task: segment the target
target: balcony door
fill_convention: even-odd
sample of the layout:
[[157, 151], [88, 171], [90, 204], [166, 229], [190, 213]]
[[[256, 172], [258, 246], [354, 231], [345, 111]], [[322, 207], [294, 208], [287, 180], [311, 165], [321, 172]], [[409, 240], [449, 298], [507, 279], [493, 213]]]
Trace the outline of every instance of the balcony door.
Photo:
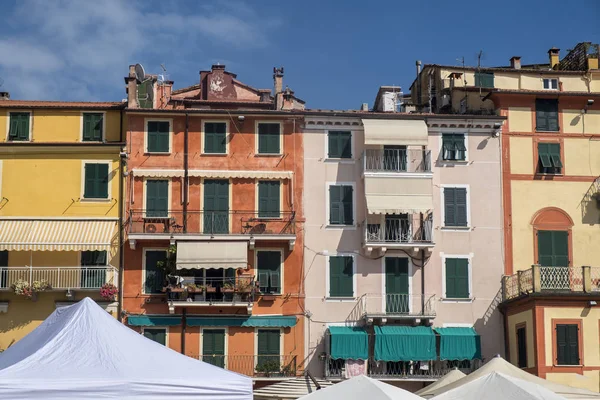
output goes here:
[[396, 146], [386, 145], [383, 150], [384, 154], [384, 171], [406, 172], [407, 168], [407, 153], [406, 146]]
[[409, 273], [408, 258], [400, 257], [385, 257], [385, 299], [386, 313], [395, 314], [408, 314], [410, 309], [409, 302]]
[[568, 231], [540, 231], [537, 232], [538, 238], [538, 263], [541, 267], [541, 283], [542, 289], [553, 290], [569, 290], [571, 281], [569, 265], [569, 248]]
[[408, 214], [399, 214], [397, 215], [385, 215], [385, 242], [411, 242], [411, 228]]
[[204, 200], [203, 204], [204, 210], [204, 225], [203, 234], [225, 234], [229, 233], [229, 184], [228, 180], [205, 180], [203, 188], [204, 190]]
[[226, 333], [225, 329], [203, 329], [202, 334], [202, 361], [203, 361], [218, 367], [225, 368], [225, 341]]

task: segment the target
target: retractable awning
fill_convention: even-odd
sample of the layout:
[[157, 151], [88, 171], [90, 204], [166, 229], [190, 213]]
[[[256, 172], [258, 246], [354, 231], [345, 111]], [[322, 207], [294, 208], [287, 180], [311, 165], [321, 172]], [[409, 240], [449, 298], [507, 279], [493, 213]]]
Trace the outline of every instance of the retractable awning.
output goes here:
[[364, 360], [368, 360], [368, 333], [361, 327], [337, 326], [333, 326], [328, 328], [330, 336], [330, 355], [332, 359], [341, 359]]
[[481, 359], [481, 344], [479, 334], [471, 327], [448, 327], [444, 328], [435, 328], [435, 330], [440, 336], [440, 360], [464, 360]]
[[276, 328], [283, 327], [294, 327], [297, 323], [297, 318], [294, 316], [283, 316], [275, 315], [271, 316], [267, 315], [255, 315], [257, 316], [241, 317], [187, 317], [186, 321], [188, 326], [228, 327], [261, 327], [259, 328], [272, 327]]
[[222, 269], [235, 268], [246, 268], [248, 264], [247, 255], [248, 251], [247, 246], [247, 242], [223, 242], [197, 241], [183, 242], [181, 241], [177, 243], [177, 252], [176, 265], [177, 269], [190, 269], [217, 268]]
[[363, 119], [362, 122], [364, 127], [365, 145], [402, 145], [427, 146], [428, 142], [428, 137], [427, 126], [423, 120], [393, 120], [371, 119]]
[[433, 200], [432, 195], [433, 191], [432, 178], [418, 178], [402, 179], [400, 182], [397, 178], [379, 177], [365, 177], [365, 186], [367, 205], [367, 209], [370, 214], [397, 214], [423, 212], [433, 209]]
[[110, 251], [113, 243], [113, 239], [117, 233], [118, 220], [112, 219], [1, 219], [0, 224], [0, 250], [21, 251]]
[[[198, 177], [218, 179], [240, 178], [255, 179], [291, 179], [293, 175], [293, 171], [285, 171], [267, 170], [263, 171], [257, 170], [202, 170], [190, 169], [188, 172], [188, 176], [193, 177]], [[139, 177], [166, 178], [164, 177], [184, 177], [184, 169], [159, 169], [137, 168], [132, 171], [134, 176]]]
[[374, 355], [376, 361], [430, 361], [436, 359], [436, 342], [434, 333], [430, 327], [422, 326], [375, 326], [375, 344]]
[[181, 325], [182, 320], [181, 316], [161, 315], [130, 315], [127, 319], [127, 324], [130, 326], [174, 326]]

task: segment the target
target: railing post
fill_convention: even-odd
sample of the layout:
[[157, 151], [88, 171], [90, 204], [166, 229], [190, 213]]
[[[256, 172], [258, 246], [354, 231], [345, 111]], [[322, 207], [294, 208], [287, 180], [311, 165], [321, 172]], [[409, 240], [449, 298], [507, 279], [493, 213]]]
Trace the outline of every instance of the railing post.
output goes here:
[[522, 292], [522, 288], [521, 279], [522, 271], [520, 270], [518, 271], [517, 272], [517, 283], [518, 291], [517, 289], [518, 294], [521, 294]]
[[57, 277], [58, 287], [61, 288], [62, 288], [61, 283], [61, 268], [59, 267], [57, 267]]
[[590, 293], [592, 290], [591, 271], [591, 267], [589, 266], [582, 266], [583, 287], [583, 291], [586, 293]]
[[541, 266], [533, 264], [531, 268], [532, 268], [532, 278], [533, 288], [532, 288], [534, 293], [538, 293], [541, 292], [542, 287], [541, 282], [541, 272], [540, 267]]
[[29, 280], [29, 284], [32, 285], [33, 277], [33, 267], [31, 264], [30, 269]]
[[502, 277], [501, 283], [502, 299], [503, 301], [507, 300], [508, 296], [507, 295], [507, 283], [506, 285], [507, 280], [509, 277], [505, 275], [503, 276]]

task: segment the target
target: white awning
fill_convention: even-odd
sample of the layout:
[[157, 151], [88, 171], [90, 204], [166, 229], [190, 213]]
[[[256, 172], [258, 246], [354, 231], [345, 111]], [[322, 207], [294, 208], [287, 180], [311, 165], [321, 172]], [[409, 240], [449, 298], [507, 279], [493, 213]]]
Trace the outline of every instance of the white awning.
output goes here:
[[[190, 177], [197, 177], [221, 179], [237, 178], [260, 179], [291, 179], [293, 174], [291, 171], [279, 171], [233, 170], [196, 170], [192, 169], [187, 172]], [[184, 169], [133, 169], [133, 175], [137, 177], [165, 178], [174, 177], [184, 177]]]
[[365, 177], [365, 187], [368, 213], [373, 214], [396, 214], [426, 212], [433, 208], [432, 191], [432, 178], [405, 178], [401, 179], [393, 177]]
[[0, 224], [0, 250], [23, 251], [104, 251], [110, 251], [114, 238], [117, 233], [118, 220], [88, 220], [66, 219], [48, 219], [44, 220], [26, 219], [1, 219]]
[[177, 252], [176, 265], [177, 269], [190, 269], [217, 268], [221, 269], [236, 268], [246, 268], [248, 264], [247, 253], [248, 255], [247, 242], [225, 242], [203, 241], [179, 241], [177, 244]]
[[427, 146], [428, 142], [428, 133], [426, 123], [422, 120], [392, 120], [370, 119], [361, 119], [364, 126], [365, 145], [402, 145]]
[[176, 177], [184, 177], [184, 169], [133, 169], [132, 172], [134, 176], [141, 177], [161, 178]]

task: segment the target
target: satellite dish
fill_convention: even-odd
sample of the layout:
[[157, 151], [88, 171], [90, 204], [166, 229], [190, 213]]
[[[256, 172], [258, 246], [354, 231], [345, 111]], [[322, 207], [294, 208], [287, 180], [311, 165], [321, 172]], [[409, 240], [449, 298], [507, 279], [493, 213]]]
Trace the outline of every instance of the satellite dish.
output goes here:
[[136, 80], [139, 82], [143, 82], [145, 79], [145, 73], [144, 69], [142, 65], [138, 63], [138, 64], [135, 65], [135, 72]]

